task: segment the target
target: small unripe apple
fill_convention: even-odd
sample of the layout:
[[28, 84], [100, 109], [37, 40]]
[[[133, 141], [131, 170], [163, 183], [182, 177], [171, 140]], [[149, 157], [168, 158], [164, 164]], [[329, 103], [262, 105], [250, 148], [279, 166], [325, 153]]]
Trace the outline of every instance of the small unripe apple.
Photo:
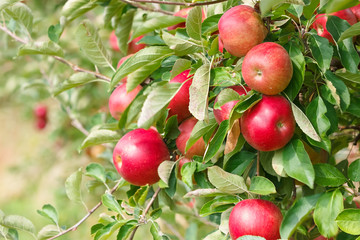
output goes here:
[[260, 151], [273, 151], [283, 148], [291, 139], [295, 130], [295, 121], [290, 104], [286, 98], [279, 95], [271, 96], [263, 95], [262, 99], [254, 106], [246, 111], [241, 118], [241, 131], [245, 139], [251, 146]]
[[[190, 8], [186, 8], [182, 9], [175, 13], [174, 12], [174, 16], [185, 18], [187, 18], [188, 14], [192, 8], [191, 6]], [[181, 22], [183, 23], [179, 23], [169, 27], [168, 26], [168, 30], [173, 30], [179, 28], [185, 28], [186, 26], [186, 22]], [[204, 21], [206, 13], [205, 15], [205, 13], [203, 9], [202, 10], [202, 21]]]
[[142, 88], [139, 84], [136, 88], [129, 92], [126, 91], [126, 84], [121, 84], [123, 85], [118, 86], [112, 93], [109, 98], [109, 109], [111, 114], [115, 119], [119, 120], [120, 116], [135, 98]]
[[255, 46], [260, 43], [264, 40], [268, 32], [259, 14], [252, 7], [245, 5], [239, 5], [232, 8], [225, 12], [218, 22], [219, 34], [224, 47], [229, 53], [235, 56], [240, 57], [245, 56], [248, 51]]
[[[334, 40], [331, 35], [328, 31], [326, 27], [327, 20], [328, 18], [327, 14], [319, 14], [317, 15], [316, 15], [314, 23], [311, 26], [311, 28], [314, 28], [317, 32], [319, 36], [326, 38], [330, 41], [329, 42], [334, 44]], [[328, 15], [331, 15], [336, 16], [344, 20], [345, 20], [351, 25], [355, 24], [357, 21], [357, 19], [353, 12], [349, 9], [346, 9], [342, 10]]]
[[170, 160], [170, 156], [168, 148], [157, 131], [151, 128], [147, 130], [143, 129], [136, 129], [129, 132], [122, 137], [115, 146], [113, 153], [113, 161], [116, 168], [119, 173], [125, 180], [134, 185], [141, 186], [148, 184], [151, 185], [159, 181], [158, 168], [161, 163], [166, 160]]
[[232, 210], [230, 214], [229, 221], [229, 230], [231, 238], [235, 240], [242, 236], [248, 235], [264, 237], [267, 240], [275, 240], [280, 239], [280, 235], [279, 231], [283, 216], [280, 210], [276, 205], [269, 201], [260, 199], [246, 199], [238, 203]]
[[190, 117], [182, 122], [179, 127], [180, 134], [176, 140], [176, 145], [178, 149], [186, 158], [191, 159], [195, 155], [202, 156], [205, 152], [205, 143], [203, 139], [203, 138], [198, 139], [194, 145], [185, 153], [186, 142], [187, 142], [190, 137], [192, 131], [194, 127], [198, 120], [194, 117]]
[[254, 47], [247, 53], [242, 64], [242, 75], [246, 83], [250, 88], [267, 95], [274, 95], [278, 94], [288, 86], [293, 74], [292, 62], [288, 53], [281, 45], [273, 42], [265, 42]]
[[[219, 108], [221, 109], [215, 109], [215, 107], [213, 111], [215, 119], [219, 124], [223, 121], [229, 119], [231, 111], [238, 101], [239, 100], [235, 100], [226, 103]], [[228, 88], [230, 88], [237, 92], [240, 96], [242, 95], [246, 95], [248, 91], [252, 90], [249, 87], [245, 86], [232, 86]], [[217, 96], [214, 102], [214, 106], [217, 103], [218, 99], [218, 97]]]
[[359, 4], [355, 6], [350, 8], [350, 9], [354, 14], [359, 22], [360, 20], [360, 4]]
[[[133, 54], [146, 47], [146, 44], [137, 44], [138, 40], [139, 41], [145, 36], [139, 36], [131, 41], [128, 45], [128, 54]], [[115, 31], [112, 31], [109, 37], [109, 43], [112, 49], [116, 51], [120, 51], [118, 44], [117, 38], [115, 34]]]
[[191, 114], [189, 110], [189, 106], [190, 98], [189, 89], [192, 83], [192, 79], [193, 75], [189, 75], [190, 70], [185, 70], [185, 71], [179, 74], [172, 79], [171, 78], [170, 83], [175, 83], [173, 82], [181, 83], [185, 82], [174, 97], [171, 100], [167, 108], [170, 109], [169, 112], [169, 117], [174, 116], [172, 115], [177, 115], [177, 119], [179, 124], [181, 122], [185, 119], [191, 116]]

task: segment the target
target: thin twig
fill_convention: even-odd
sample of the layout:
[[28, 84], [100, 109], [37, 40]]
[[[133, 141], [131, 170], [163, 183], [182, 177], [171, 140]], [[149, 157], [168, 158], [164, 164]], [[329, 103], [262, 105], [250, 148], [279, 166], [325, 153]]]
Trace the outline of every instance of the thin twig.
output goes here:
[[157, 0], [129, 0], [132, 2], [150, 3], [160, 4], [171, 5], [175, 5], [191, 7], [193, 6], [210, 5], [220, 3], [228, 0], [220, 0], [204, 2], [194, 2], [192, 3], [176, 2], [163, 1]]
[[[151, 206], [155, 200], [157, 196], [161, 190], [161, 188], [158, 188], [153, 195], [146, 207], [142, 214], [142, 215], [144, 219], [147, 213], [150, 209]], [[132, 232], [129, 238], [129, 240], [133, 240], [134, 237], [136, 232], [140, 225], [137, 225]]]
[[[98, 204], [97, 204], [91, 209], [89, 211], [83, 218], [74, 225], [66, 230], [52, 237], [47, 239], [48, 240], [52, 240], [57, 238], [63, 235], [64, 235], [69, 232], [77, 230], [77, 229], [86, 219], [90, 217], [90, 215], [96, 211], [102, 204], [101, 200]], [[114, 187], [110, 190], [110, 194], [114, 193], [122, 182], [123, 181], [118, 181]]]
[[119, 0], [125, 3], [129, 4], [135, 7], [145, 10], [145, 11], [158, 12], [168, 15], [173, 15], [173, 13], [165, 10], [152, 8], [144, 6], [144, 5], [136, 3], [136, 2], [128, 0]]
[[4, 31], [4, 32], [10, 36], [15, 40], [24, 44], [28, 43], [27, 41], [19, 37], [8, 29], [5, 25], [1, 26], [3, 25], [0, 25], [0, 30]]

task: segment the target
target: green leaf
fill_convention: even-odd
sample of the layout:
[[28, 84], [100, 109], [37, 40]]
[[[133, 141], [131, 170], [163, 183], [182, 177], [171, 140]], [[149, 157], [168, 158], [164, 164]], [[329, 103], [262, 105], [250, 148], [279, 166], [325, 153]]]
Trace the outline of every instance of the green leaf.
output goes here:
[[129, 10], [119, 18], [116, 24], [115, 34], [117, 38], [119, 48], [122, 53], [126, 54], [128, 50], [128, 42], [133, 23], [133, 21], [136, 11], [134, 10]]
[[73, 173], [66, 179], [65, 186], [66, 193], [68, 197], [71, 201], [78, 202], [82, 202], [81, 191], [82, 174], [82, 170], [80, 169]]
[[214, 136], [211, 140], [208, 147], [207, 148], [203, 160], [205, 163], [209, 161], [213, 157], [214, 157], [221, 147], [223, 143], [229, 129], [229, 120], [225, 120], [221, 122], [219, 127], [216, 132]]
[[357, 182], [359, 182], [360, 180], [360, 159], [358, 159], [354, 161], [349, 165], [348, 171], [348, 175], [350, 179], [351, 180]]
[[86, 168], [86, 174], [84, 175], [92, 177], [96, 179], [101, 182], [105, 183], [106, 181], [106, 176], [104, 167], [101, 164], [97, 163], [90, 163]]
[[319, 96], [314, 99], [311, 102], [308, 106], [306, 110], [306, 114], [314, 127], [320, 136], [322, 140], [320, 143], [312, 140], [313, 139], [309, 139], [310, 143], [314, 144], [313, 145], [321, 147], [325, 149], [329, 152], [330, 152], [331, 147], [331, 143], [327, 136], [327, 132], [330, 128], [331, 125], [329, 120], [326, 116], [327, 110], [326, 106], [324, 102], [320, 96]]
[[152, 89], [152, 90], [146, 99], [141, 110], [140, 116], [137, 123], [140, 128], [148, 128], [157, 120], [156, 117], [158, 117], [158, 113], [168, 105], [173, 97], [174, 97], [181, 87], [181, 83], [174, 83], [162, 82]]
[[189, 36], [194, 39], [199, 40], [201, 40], [201, 35], [202, 15], [202, 11], [201, 7], [198, 6], [193, 8], [189, 11], [186, 21], [186, 30]]
[[315, 129], [308, 118], [307, 117], [301, 110], [301, 109], [297, 107], [294, 103], [290, 101], [293, 114], [296, 122], [302, 131], [308, 136], [312, 139], [319, 142], [321, 139], [319, 135], [317, 133]]
[[171, 49], [173, 49], [176, 55], [179, 56], [196, 53], [201, 51], [202, 50], [201, 46], [190, 41], [174, 36], [169, 33], [163, 31], [161, 36], [164, 41], [169, 47]]
[[315, 183], [319, 185], [324, 186], [336, 187], [341, 185], [345, 183], [346, 182], [346, 178], [345, 177], [336, 167], [329, 164], [322, 163], [320, 164], [316, 164], [314, 165], [315, 175]]
[[326, 29], [330, 32], [336, 43], [336, 46], [340, 56], [340, 59], [344, 67], [350, 72], [355, 73], [358, 71], [358, 66], [360, 62], [360, 58], [354, 46], [353, 41], [351, 38], [346, 39], [342, 41], [339, 41], [341, 34], [347, 30], [351, 26], [348, 22], [339, 18], [335, 16], [328, 16], [328, 19], [326, 23]]
[[239, 73], [238, 72], [234, 72], [230, 69], [226, 67], [219, 67], [211, 69], [211, 86], [216, 86], [227, 87], [235, 85], [241, 84], [241, 77]]
[[208, 122], [206, 121], [199, 121], [197, 122], [192, 130], [191, 134], [186, 144], [185, 151], [186, 151], [192, 147], [196, 142], [199, 139], [206, 134], [213, 131], [218, 125], [215, 119], [212, 114], [212, 117], [210, 117]]
[[178, 59], [177, 59], [171, 71], [171, 74], [170, 79], [172, 79], [179, 74], [188, 69], [191, 67], [191, 61], [186, 59], [180, 59], [182, 58]]
[[51, 220], [54, 224], [58, 225], [58, 214], [56, 210], [52, 205], [48, 204], [44, 205], [43, 204], [42, 210], [37, 210], [37, 213]]
[[16, 3], [20, 1], [21, 0], [2, 0], [0, 3], [0, 11], [1, 11], [7, 8], [7, 7], [11, 6]]
[[157, 16], [143, 23], [137, 27], [132, 36], [132, 39], [153, 31], [155, 30], [164, 28], [178, 24], [187, 21], [184, 18], [175, 16]]
[[262, 94], [257, 94], [253, 91], [251, 91], [247, 93], [247, 95], [240, 96], [240, 99], [238, 103], [234, 106], [233, 111], [237, 111], [236, 112], [241, 114], [245, 112], [245, 111], [249, 109], [257, 103], [262, 99]]
[[315, 60], [322, 72], [326, 72], [330, 67], [330, 65], [333, 53], [333, 49], [328, 40], [325, 38], [319, 36], [314, 32], [310, 32], [311, 34], [309, 35], [308, 42], [310, 49]]
[[218, 22], [222, 15], [223, 14], [215, 14], [205, 19], [202, 24], [201, 29], [202, 34], [205, 34], [214, 32], [218, 30]]
[[339, 213], [343, 211], [344, 208], [343, 203], [343, 197], [339, 189], [332, 192], [327, 192], [322, 195], [318, 200], [314, 212], [314, 220], [320, 232], [324, 237], [329, 238], [335, 236], [338, 232], [338, 228], [335, 220]]
[[127, 83], [127, 91], [131, 91], [145, 79], [161, 65], [161, 61], [167, 57], [171, 56], [174, 52], [167, 47], [163, 46], [150, 46], [139, 51], [122, 64], [113, 76], [111, 81], [110, 88], [114, 88], [125, 76], [128, 76]]
[[98, 66], [103, 67], [109, 67], [113, 68], [112, 66], [111, 59], [105, 47], [102, 42], [97, 30], [93, 24], [88, 20], [84, 20], [78, 27], [75, 34], [75, 38], [82, 51], [88, 58], [91, 62]]
[[48, 42], [33, 42], [25, 44], [20, 47], [18, 51], [18, 56], [29, 55], [38, 55], [36, 54], [45, 55], [58, 56], [62, 57], [64, 55], [63, 51], [61, 47], [55, 43], [51, 41], [46, 41]]
[[248, 166], [255, 160], [256, 156], [254, 153], [242, 150], [237, 152], [227, 160], [224, 164], [224, 169], [225, 171], [233, 173], [233, 174], [242, 175]]
[[31, 9], [25, 4], [21, 3], [17, 3], [5, 9], [5, 12], [8, 14], [19, 23], [23, 25], [27, 30], [30, 34], [31, 33], [33, 24], [33, 17]]
[[279, 5], [284, 3], [288, 3], [300, 5], [305, 5], [303, 1], [301, 0], [262, 0], [260, 3], [260, 10], [263, 17], [266, 16], [274, 9]]
[[53, 91], [54, 96], [56, 96], [61, 93], [72, 88], [80, 86], [85, 84], [94, 82], [98, 81], [102, 81], [93, 76], [95, 75], [82, 72], [78, 72], [80, 73], [75, 73], [63, 82], [62, 82], [56, 86], [55, 87]]
[[105, 240], [109, 239], [116, 230], [117, 230], [126, 223], [126, 220], [121, 220], [119, 221], [114, 221], [110, 223], [109, 223], [97, 231], [94, 237], [94, 240]]
[[137, 225], [138, 222], [136, 220], [132, 219], [130, 220], [129, 220], [123, 225], [121, 227], [117, 236], [117, 240], [123, 240], [127, 239], [133, 230]]
[[232, 208], [228, 209], [221, 214], [221, 219], [219, 229], [222, 233], [227, 234], [229, 233], [229, 220], [230, 214], [232, 210]]
[[184, 164], [181, 168], [180, 172], [181, 174], [182, 181], [186, 184], [191, 188], [193, 188], [193, 176], [196, 170], [196, 163], [192, 161], [193, 162], [188, 162]]
[[207, 119], [208, 119], [208, 98], [210, 78], [210, 71], [211, 67], [210, 64], [204, 64], [198, 69], [196, 71], [193, 78], [192, 84], [189, 90], [190, 94], [190, 98], [189, 109], [193, 116], [201, 121]]
[[[111, 0], [109, 4], [105, 7], [104, 16], [104, 24], [105, 26], [108, 25], [113, 17], [121, 17], [122, 12], [124, 8], [127, 5], [123, 2], [122, 2], [115, 0]], [[116, 26], [118, 26], [117, 24]]]
[[118, 202], [114, 197], [114, 196], [108, 193], [104, 193], [106, 194], [103, 194], [101, 200], [102, 198], [102, 204], [109, 209], [120, 214], [123, 212], [121, 207]]
[[35, 235], [35, 227], [33, 223], [28, 219], [22, 216], [14, 215], [8, 215], [1, 219], [0, 220], [0, 225], [1, 225], [7, 228], [12, 228], [18, 230], [24, 231], [29, 233], [33, 235], [34, 233]]
[[63, 31], [63, 26], [59, 25], [61, 24], [57, 24], [55, 25], [51, 25], [48, 30], [48, 36], [50, 40], [56, 43], [58, 43], [61, 35]]
[[163, 233], [162, 233], [160, 228], [157, 222], [153, 222], [151, 225], [150, 230], [150, 232], [154, 240], [163, 240], [162, 235], [163, 237]]
[[332, 1], [328, 1], [326, 7], [326, 13], [331, 13], [339, 11], [356, 5], [358, 4], [358, 1], [356, 0], [330, 0]]
[[203, 217], [216, 213], [223, 212], [231, 207], [235, 206], [233, 205], [239, 202], [239, 200], [237, 197], [233, 196], [219, 196], [221, 197], [214, 198], [214, 199], [207, 202], [201, 208], [199, 213], [201, 217]]
[[282, 239], [289, 239], [296, 230], [298, 226], [300, 226], [302, 222], [306, 219], [315, 206], [320, 195], [312, 195], [310, 196], [306, 196], [298, 199], [290, 209], [288, 210], [284, 216], [280, 229], [280, 234]]
[[302, 142], [297, 139], [293, 139], [284, 147], [283, 152], [283, 156], [284, 168], [286, 172], [289, 176], [298, 180], [306, 184], [311, 188], [313, 188], [315, 176], [314, 168], [306, 151]]
[[332, 95], [336, 101], [337, 106], [343, 111], [345, 111], [350, 104], [350, 94], [348, 89], [346, 85], [329, 70], [325, 72], [325, 81], [327, 85], [330, 90]]
[[275, 185], [268, 179], [264, 177], [260, 176], [254, 176], [251, 180], [251, 184], [249, 190], [250, 192], [261, 195], [268, 195], [274, 193], [276, 193]]
[[102, 129], [93, 129], [82, 143], [80, 147], [80, 150], [82, 150], [88, 147], [105, 143], [117, 142], [121, 137], [121, 136], [117, 131]]
[[219, 230], [217, 230], [207, 235], [203, 240], [223, 240], [227, 239], [225, 235]]
[[68, 17], [66, 18], [70, 21], [71, 21], [78, 17], [82, 16], [84, 14], [97, 6], [97, 5], [96, 1], [92, 0], [68, 0], [63, 7], [61, 12], [62, 16]]
[[347, 81], [351, 83], [354, 83], [359, 84], [360, 82], [360, 76], [359, 72], [355, 73], [352, 73], [348, 71], [344, 71], [340, 70], [335, 73], [335, 75], [339, 77], [343, 80]]
[[340, 213], [337, 217], [336, 220], [337, 224], [341, 230], [347, 233], [354, 235], [360, 235], [360, 209], [346, 209]]
[[291, 80], [289, 84], [284, 91], [288, 97], [292, 100], [294, 100], [297, 95], [302, 87], [304, 81], [305, 71], [305, 59], [303, 54], [299, 46], [293, 42], [289, 42], [288, 44], [284, 46], [290, 55], [293, 67], [293, 75]]
[[210, 182], [218, 189], [223, 192], [233, 194], [242, 193], [247, 191], [247, 187], [243, 178], [243, 177], [233, 174], [224, 171], [224, 170], [217, 166], [213, 166], [208, 168], [208, 177]]
[[184, 195], [184, 198], [203, 197], [213, 197], [222, 195], [226, 195], [225, 193], [217, 189], [197, 189], [193, 191], [191, 191], [189, 192]]
[[348, 38], [350, 38], [360, 35], [360, 23], [358, 22], [347, 29], [342, 33], [338, 41], [340, 42]]
[[240, 96], [237, 92], [230, 88], [226, 88], [222, 90], [217, 97], [217, 101], [214, 106], [214, 109], [220, 109], [221, 107], [222, 106], [228, 102], [234, 101], [236, 100], [240, 100]]
[[58, 234], [59, 234], [59, 230], [58, 226], [54, 225], [50, 224], [52, 225], [47, 225], [42, 228], [37, 234], [38, 240], [45, 240], [50, 238]]
[[174, 167], [176, 164], [176, 162], [172, 161], [165, 161], [161, 163], [158, 168], [158, 173], [160, 178], [167, 186], [168, 187], [170, 176]]

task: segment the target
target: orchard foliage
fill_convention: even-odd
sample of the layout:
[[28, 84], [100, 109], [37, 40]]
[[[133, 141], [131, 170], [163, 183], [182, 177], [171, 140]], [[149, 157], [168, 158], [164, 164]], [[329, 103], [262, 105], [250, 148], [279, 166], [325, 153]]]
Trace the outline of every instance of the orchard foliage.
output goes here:
[[[291, 59], [293, 70], [291, 81], [281, 94], [289, 101], [296, 123], [295, 134], [283, 148], [270, 152], [261, 152], [251, 147], [242, 137], [238, 118], [262, 99], [262, 94], [253, 90], [241, 96], [228, 87], [245, 84], [241, 73], [243, 57], [234, 57], [219, 45], [218, 22], [223, 13], [244, 2], [239, 0], [178, 2], [160, 4], [156, 1], [116, 0], [21, 1], [17, 0], [0, 0], [0, 34], [3, 59], [15, 61], [17, 65], [6, 85], [12, 89], [34, 88], [42, 98], [52, 97], [58, 100], [74, 126], [85, 134], [79, 147], [80, 152], [93, 146], [102, 145], [111, 151], [122, 136], [133, 129], [154, 127], [160, 133], [172, 156], [158, 167], [160, 181], [154, 185], [136, 186], [130, 184], [120, 177], [112, 162], [111, 154], [103, 155], [108, 161], [81, 166], [66, 179], [65, 189], [70, 201], [85, 205], [83, 198], [85, 191], [82, 182], [87, 181], [88, 194], [94, 194], [93, 187], [104, 187], [103, 194], [98, 196], [100, 202], [88, 214], [99, 214], [99, 221], [88, 230], [92, 239], [133, 239], [137, 229], [147, 227], [153, 239], [191, 239], [224, 240], [230, 238], [228, 224], [231, 210], [241, 199], [260, 198], [273, 201], [284, 215], [279, 232], [282, 239], [314, 239], [320, 235], [336, 239], [360, 239], [360, 209], [355, 208], [359, 194], [360, 158], [350, 163], [348, 154], [339, 154], [355, 149], [360, 138], [360, 98], [359, 45], [360, 22], [353, 25], [335, 16], [329, 15], [326, 27], [334, 40], [333, 44], [321, 36], [311, 27], [317, 13], [331, 13], [358, 5], [358, 0], [262, 0], [253, 5], [260, 15], [268, 31], [264, 42], [276, 42], [285, 48]], [[182, 155], [175, 145], [180, 132], [177, 116], [168, 117], [168, 105], [184, 83], [169, 83], [171, 79], [188, 69], [193, 76], [190, 92], [189, 111], [197, 121], [185, 146], [188, 151], [201, 137], [207, 146], [203, 156], [195, 156], [179, 169], [179, 159]], [[59, 222], [60, 210], [47, 203], [38, 213], [49, 220], [49, 225], [37, 230], [31, 221], [19, 215], [8, 215], [0, 210], [0, 239], [18, 239], [18, 231], [26, 232], [29, 239], [53, 239], [79, 227], [75, 222]], [[95, 112], [108, 106], [107, 99], [118, 84], [125, 84], [128, 92], [142, 85], [141, 89], [116, 121], [108, 111]], [[231, 101], [237, 101], [228, 118], [218, 124], [214, 117], [214, 110]], [[147, 46], [132, 55], [117, 68], [118, 61], [130, 52], [128, 43], [142, 36], [138, 43]], [[185, 7], [192, 7], [185, 19], [172, 14]], [[109, 39], [113, 30], [117, 38], [118, 50], [111, 49]], [[103, 213], [95, 212], [101, 204], [109, 210]], [[238, 239], [265, 239], [257, 236], [246, 236]], [[177, 223], [180, 214], [187, 228]], [[16, 86], [11, 88], [11, 84], [17, 81]]]

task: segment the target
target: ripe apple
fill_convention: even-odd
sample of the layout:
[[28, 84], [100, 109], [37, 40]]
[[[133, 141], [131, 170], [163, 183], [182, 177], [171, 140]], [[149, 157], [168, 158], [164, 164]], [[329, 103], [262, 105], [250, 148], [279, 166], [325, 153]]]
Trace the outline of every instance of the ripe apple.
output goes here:
[[[128, 54], [132, 54], [137, 52], [142, 49], [146, 47], [146, 45], [144, 44], [137, 44], [138, 41], [144, 37], [145, 36], [139, 36], [131, 41], [128, 45]], [[117, 38], [115, 34], [115, 31], [112, 31], [109, 37], [109, 43], [111, 47], [114, 51], [120, 51], [118, 44]]]
[[293, 71], [292, 63], [288, 52], [279, 44], [272, 42], [265, 42], [254, 47], [247, 53], [242, 64], [242, 75], [246, 83], [250, 88], [267, 95], [277, 95], [287, 87], [292, 77]]
[[40, 130], [45, 128], [47, 124], [47, 106], [42, 104], [38, 104], [34, 109], [34, 115], [36, 119], [36, 128]]
[[120, 116], [135, 98], [142, 88], [139, 84], [136, 88], [129, 92], [126, 91], [126, 84], [122, 84], [116, 88], [112, 93], [109, 98], [109, 109], [111, 114], [115, 119], [119, 120]]
[[231, 238], [235, 240], [242, 236], [246, 235], [259, 236], [264, 238], [267, 240], [275, 240], [280, 239], [280, 235], [279, 231], [283, 216], [280, 210], [276, 205], [269, 201], [260, 199], [247, 199], [239, 202], [233, 209], [230, 214], [229, 221], [229, 230]]
[[115, 146], [113, 153], [113, 161], [116, 168], [119, 173], [125, 180], [134, 185], [141, 186], [148, 184], [150, 185], [159, 181], [159, 178], [157, 169], [162, 162], [166, 160], [170, 160], [170, 155], [167, 147], [160, 135], [156, 130], [151, 128], [147, 130], [143, 129], [136, 129], [129, 132], [122, 137]]
[[[320, 14], [316, 15], [315, 20], [311, 27], [312, 28], [316, 30], [319, 36], [326, 38], [330, 41], [329, 42], [334, 44], [334, 40], [329, 32], [327, 31], [326, 24], [328, 18], [326, 14]], [[357, 19], [353, 12], [349, 9], [345, 9], [334, 13], [328, 14], [331, 15], [336, 16], [342, 19], [347, 21], [350, 25], [357, 23]]]
[[360, 20], [360, 4], [359, 4], [355, 6], [350, 8], [350, 9], [354, 14], [359, 22]]
[[47, 119], [45, 118], [38, 118], [36, 121], [36, 125], [37, 129], [41, 130], [45, 128], [47, 124]]
[[190, 137], [192, 131], [194, 127], [198, 120], [194, 117], [190, 117], [182, 122], [179, 127], [180, 134], [176, 140], [176, 145], [179, 150], [186, 158], [191, 159], [195, 155], [202, 156], [205, 152], [205, 143], [203, 139], [203, 138], [198, 139], [192, 147], [185, 153], [186, 142], [187, 142]]
[[219, 34], [224, 47], [229, 53], [235, 56], [240, 57], [245, 56], [248, 51], [255, 46], [260, 43], [264, 40], [268, 32], [260, 16], [252, 7], [245, 5], [240, 5], [232, 8], [224, 13], [218, 22]]
[[279, 95], [271, 96], [263, 95], [263, 98], [254, 106], [245, 112], [241, 118], [241, 131], [245, 139], [251, 146], [260, 151], [272, 151], [280, 149], [286, 145], [289, 142], [293, 135], [295, 130], [295, 121], [290, 104], [286, 98]]
[[185, 70], [185, 71], [179, 74], [172, 79], [171, 78], [170, 83], [175, 83], [173, 82], [181, 83], [186, 82], [184, 81], [189, 80], [184, 84], [183, 84], [179, 91], [177, 93], [171, 100], [167, 108], [170, 109], [169, 112], [169, 117], [174, 116], [172, 115], [177, 115], [177, 119], [179, 124], [181, 122], [185, 119], [191, 116], [191, 114], [189, 110], [189, 104], [190, 98], [189, 89], [192, 83], [192, 79], [193, 75], [189, 75], [190, 70]]
[[[231, 111], [238, 101], [236, 100], [234, 100], [226, 103], [219, 108], [221, 109], [214, 109], [213, 111], [215, 119], [219, 124], [223, 121], [229, 119]], [[228, 88], [230, 88], [237, 92], [240, 96], [242, 95], [246, 95], [248, 91], [252, 90], [249, 87], [245, 86], [232, 86]], [[216, 104], [218, 100], [218, 98], [217, 96], [213, 104]]]
[[[183, 18], [187, 18], [188, 14], [192, 8], [191, 6], [190, 8], [186, 8], [182, 9], [175, 13], [174, 12], [174, 16], [182, 17]], [[186, 26], [186, 22], [181, 22], [183, 23], [179, 23], [172, 26], [168, 27], [168, 30], [173, 30], [179, 28], [185, 28]], [[202, 10], [202, 21], [204, 21], [205, 17], [205, 13], [203, 9]]]

